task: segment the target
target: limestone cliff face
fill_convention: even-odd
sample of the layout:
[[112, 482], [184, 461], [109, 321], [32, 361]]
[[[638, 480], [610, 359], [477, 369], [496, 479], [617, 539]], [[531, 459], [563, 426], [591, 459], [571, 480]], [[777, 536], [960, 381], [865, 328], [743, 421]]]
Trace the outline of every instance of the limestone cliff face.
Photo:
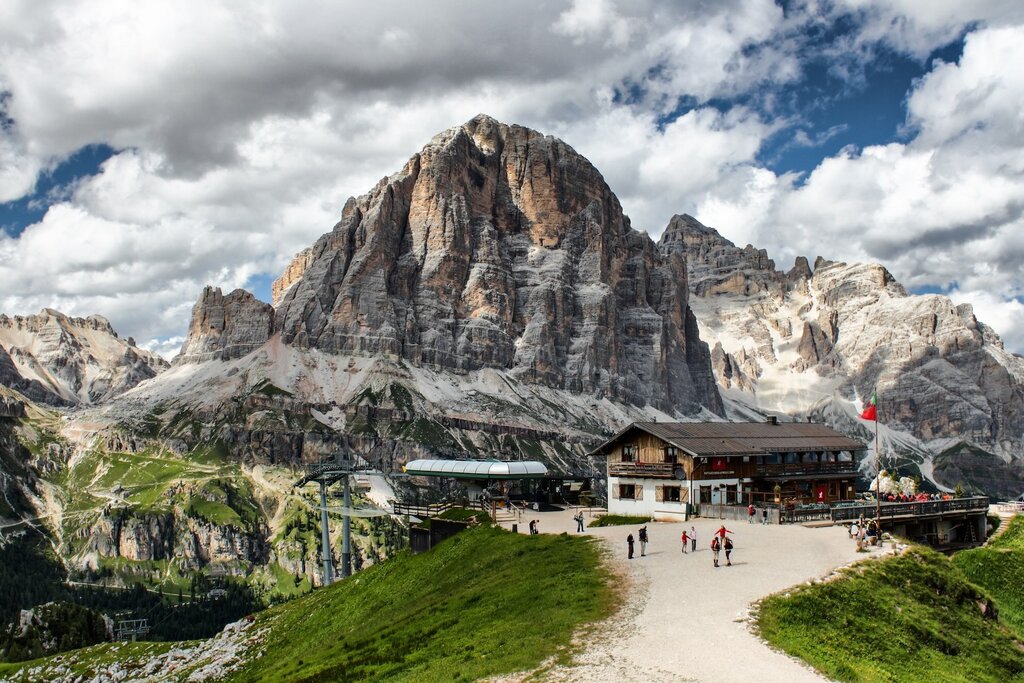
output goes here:
[[189, 331], [175, 364], [213, 360], [228, 360], [244, 356], [263, 345], [271, 334], [274, 317], [273, 307], [258, 300], [246, 290], [237, 289], [226, 295], [218, 288], [208, 286], [203, 291], [193, 309]]
[[313, 248], [307, 248], [295, 255], [289, 265], [285, 270], [281, 277], [276, 280], [272, 283], [272, 306], [276, 308], [280, 305], [283, 300], [285, 294], [290, 287], [301, 278], [312, 261], [313, 257]]
[[98, 403], [119, 395], [142, 381], [153, 377], [170, 365], [159, 356], [136, 347], [132, 339], [122, 340], [104, 317], [73, 318], [51, 309], [45, 309], [37, 315], [9, 317], [0, 314], [0, 383], [21, 392], [30, 399], [57, 405], [74, 405]]
[[910, 294], [879, 264], [844, 264], [817, 258], [813, 271], [802, 257], [788, 273], [780, 272], [762, 250], [738, 247], [690, 217], [676, 217], [662, 238], [662, 246], [679, 243], [687, 245], [690, 286], [698, 295], [690, 302], [701, 324], [701, 334], [715, 346], [714, 366], [719, 384], [731, 396], [764, 409], [799, 415], [821, 409], [822, 402], [846, 402], [851, 412], [853, 402], [879, 392], [882, 421], [888, 428], [911, 435], [934, 452], [958, 441], [974, 444], [1009, 461], [1018, 459], [1024, 437], [1024, 359], [1006, 351], [995, 333], [976, 319], [969, 305], [955, 306], [946, 296]]
[[375, 354], [454, 371], [500, 368], [525, 381], [690, 414], [704, 406], [719, 414], [723, 409], [710, 372], [710, 356], [687, 305], [686, 264], [683, 252], [661, 253], [647, 235], [632, 229], [616, 198], [595, 168], [565, 143], [534, 131], [481, 116], [437, 136], [398, 173], [381, 181], [370, 193], [346, 203], [340, 223], [297, 259], [273, 289], [282, 295], [275, 314], [275, 326], [286, 343], [330, 352]]

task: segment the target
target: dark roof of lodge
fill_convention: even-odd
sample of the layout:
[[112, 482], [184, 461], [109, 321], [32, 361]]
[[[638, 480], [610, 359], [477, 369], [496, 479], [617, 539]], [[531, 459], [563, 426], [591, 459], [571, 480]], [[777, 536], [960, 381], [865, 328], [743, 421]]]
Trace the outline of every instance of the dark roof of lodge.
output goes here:
[[867, 449], [865, 444], [845, 436], [823, 424], [796, 422], [759, 422], [755, 423], [711, 422], [682, 423], [678, 422], [634, 422], [593, 451], [589, 455], [604, 455], [625, 435], [635, 429], [646, 432], [694, 456], [752, 455], [791, 452], [832, 451], [854, 451]]

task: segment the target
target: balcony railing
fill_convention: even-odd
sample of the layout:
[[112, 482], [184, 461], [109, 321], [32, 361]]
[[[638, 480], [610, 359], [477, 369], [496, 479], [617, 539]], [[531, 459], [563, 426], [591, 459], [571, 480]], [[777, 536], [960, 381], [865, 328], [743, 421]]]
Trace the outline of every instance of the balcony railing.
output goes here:
[[[971, 497], [936, 501], [926, 501], [906, 503], [891, 503], [883, 502], [881, 506], [881, 515], [883, 519], [911, 516], [921, 517], [961, 512], [976, 512], [988, 510], [990, 500], [986, 497]], [[843, 521], [859, 519], [862, 515], [866, 519], [874, 518], [876, 514], [876, 505], [872, 503], [864, 505], [842, 505], [831, 508], [831, 518], [835, 521]]]
[[608, 472], [609, 476], [623, 476], [672, 478], [674, 469], [679, 466], [672, 463], [628, 462], [610, 462], [608, 465]]
[[760, 464], [756, 466], [756, 476], [762, 477], [771, 476], [786, 476], [828, 474], [847, 474], [852, 475], [857, 473], [856, 465], [853, 461], [847, 462], [819, 462], [772, 464]]

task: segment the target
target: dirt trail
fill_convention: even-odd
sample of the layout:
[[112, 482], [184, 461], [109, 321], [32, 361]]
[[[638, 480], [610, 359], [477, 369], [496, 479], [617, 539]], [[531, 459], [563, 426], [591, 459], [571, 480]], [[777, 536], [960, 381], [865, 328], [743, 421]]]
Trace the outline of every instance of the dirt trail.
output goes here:
[[[585, 533], [605, 539], [613, 555], [612, 561], [633, 580], [626, 609], [606, 622], [570, 667], [559, 667], [543, 674], [543, 680], [565, 682], [700, 681], [710, 683], [762, 681], [817, 682], [827, 680], [804, 664], [772, 649], [749, 630], [748, 607], [762, 597], [823, 576], [866, 555], [857, 553], [845, 529], [838, 527], [765, 526], [728, 521], [735, 545], [733, 565], [714, 568], [709, 543], [722, 521], [697, 519], [687, 523], [648, 523], [650, 541], [644, 558], [637, 542], [635, 560], [626, 560], [626, 535], [637, 535], [637, 527], [588, 528]], [[576, 533], [571, 511], [552, 513], [527, 512], [519, 529], [523, 530], [530, 519], [538, 519], [541, 533]], [[695, 527], [699, 538], [697, 552], [680, 553], [681, 530]]]

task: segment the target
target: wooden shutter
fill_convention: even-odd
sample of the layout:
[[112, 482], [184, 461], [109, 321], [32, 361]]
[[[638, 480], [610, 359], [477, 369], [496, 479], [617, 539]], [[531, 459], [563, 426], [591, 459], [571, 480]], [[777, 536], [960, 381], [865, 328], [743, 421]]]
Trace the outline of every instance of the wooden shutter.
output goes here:
[[611, 487], [611, 497], [614, 499], [620, 499], [621, 484], [619, 484]]
[[689, 496], [689, 492], [688, 488], [680, 487], [680, 502], [684, 503], [688, 502]]
[[639, 501], [643, 500], [644, 488], [644, 484], [637, 484], [635, 488], [635, 500]]
[[655, 502], [664, 502], [664, 486], [660, 485], [655, 485]]

